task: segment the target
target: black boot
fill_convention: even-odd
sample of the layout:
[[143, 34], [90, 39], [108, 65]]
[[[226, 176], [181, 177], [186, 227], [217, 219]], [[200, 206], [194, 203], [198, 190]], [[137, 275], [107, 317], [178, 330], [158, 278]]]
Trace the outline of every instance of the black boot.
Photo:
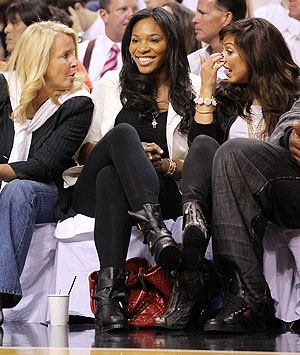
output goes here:
[[175, 269], [180, 260], [180, 250], [177, 244], [172, 237], [171, 232], [166, 227], [163, 221], [161, 211], [160, 205], [147, 203], [148, 204], [143, 205], [143, 210], [136, 212], [129, 211], [130, 216], [137, 220], [139, 229], [142, 230], [145, 238], [145, 242], [149, 245], [149, 249], [152, 255], [154, 255], [157, 265], [167, 270]]
[[166, 311], [159, 317], [155, 321], [155, 326], [170, 329], [185, 329], [193, 319], [197, 319], [198, 313], [197, 311], [202, 309], [206, 299], [206, 293], [203, 282], [201, 271], [182, 271], [177, 273], [174, 282], [172, 291], [172, 295]]
[[202, 309], [198, 319], [198, 324], [200, 327], [204, 327], [205, 323], [209, 320], [216, 317], [216, 316], [224, 306], [226, 303], [227, 298], [225, 292], [225, 288], [222, 284], [218, 274], [217, 273], [213, 262], [209, 260], [205, 260], [202, 264], [202, 268], [201, 269], [203, 277], [204, 282], [204, 286], [206, 290], [207, 294], [207, 300], [203, 309]]
[[1, 309], [0, 312], [0, 326], [2, 326], [4, 319], [3, 315], [3, 311]]
[[204, 328], [204, 332], [209, 333], [239, 333], [265, 331], [266, 325], [270, 318], [274, 317], [274, 311], [273, 302], [267, 298], [268, 290], [266, 290], [266, 297], [261, 302], [259, 306], [260, 311], [258, 312], [253, 310], [249, 304], [248, 305], [245, 299], [245, 292], [241, 280], [237, 271], [235, 270], [231, 270], [231, 275], [227, 302], [223, 308], [217, 316], [206, 323]]
[[124, 270], [112, 267], [107, 267], [99, 271], [99, 278], [95, 293], [92, 298], [96, 300], [96, 305], [95, 314], [96, 322], [98, 322], [104, 331], [115, 330], [124, 330], [128, 329], [127, 319], [125, 317], [122, 312], [123, 305], [125, 306], [127, 301], [125, 293], [125, 275]]
[[187, 202], [183, 204], [183, 230], [182, 237], [184, 246], [196, 246], [202, 249], [203, 256], [207, 248], [209, 237], [208, 239], [207, 225], [204, 216], [198, 203], [194, 202]]

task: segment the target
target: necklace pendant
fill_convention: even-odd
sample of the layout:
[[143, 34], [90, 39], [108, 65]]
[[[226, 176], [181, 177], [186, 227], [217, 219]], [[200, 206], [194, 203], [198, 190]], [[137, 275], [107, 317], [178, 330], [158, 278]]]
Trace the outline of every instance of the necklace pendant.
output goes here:
[[154, 117], [151, 124], [154, 129], [155, 129], [158, 123], [157, 122], [155, 118]]

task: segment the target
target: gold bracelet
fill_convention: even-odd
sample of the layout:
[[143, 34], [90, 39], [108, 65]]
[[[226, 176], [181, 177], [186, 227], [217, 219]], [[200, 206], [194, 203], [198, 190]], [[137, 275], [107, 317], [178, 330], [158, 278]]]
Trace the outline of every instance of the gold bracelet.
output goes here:
[[215, 110], [211, 110], [201, 111], [199, 109], [198, 110], [196, 106], [196, 111], [201, 114], [206, 114], [215, 112], [213, 111]]
[[167, 172], [163, 175], [166, 177], [172, 177], [174, 174], [177, 168], [177, 166], [176, 162], [172, 159], [167, 158], [168, 162], [169, 162], [169, 166]]

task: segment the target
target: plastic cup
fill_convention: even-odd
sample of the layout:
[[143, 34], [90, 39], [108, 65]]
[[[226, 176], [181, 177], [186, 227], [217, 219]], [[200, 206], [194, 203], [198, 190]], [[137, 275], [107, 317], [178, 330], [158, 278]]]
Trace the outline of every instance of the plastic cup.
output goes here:
[[48, 299], [50, 318], [50, 324], [53, 325], [66, 325], [68, 322], [69, 314], [68, 316], [69, 304], [69, 295], [65, 294], [50, 294], [49, 296], [48, 294]]
[[67, 325], [61, 326], [63, 325], [58, 326], [54, 325], [50, 325], [50, 336], [49, 347], [54, 347], [67, 348], [69, 345], [68, 338], [69, 326]]

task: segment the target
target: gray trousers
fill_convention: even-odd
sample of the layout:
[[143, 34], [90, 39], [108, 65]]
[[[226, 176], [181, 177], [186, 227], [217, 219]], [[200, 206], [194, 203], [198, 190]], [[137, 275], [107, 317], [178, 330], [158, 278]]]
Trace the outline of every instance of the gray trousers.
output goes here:
[[259, 141], [248, 139], [232, 139], [221, 146], [216, 153], [213, 165], [212, 187], [213, 211], [212, 221], [214, 258], [220, 273], [226, 276], [233, 270], [238, 273], [241, 284], [242, 292], [245, 300], [254, 311], [260, 314], [263, 310], [269, 294], [269, 290], [263, 275], [263, 248], [261, 243], [267, 222], [272, 222], [278, 225], [293, 228], [300, 228], [300, 168], [291, 157], [287, 149]]

